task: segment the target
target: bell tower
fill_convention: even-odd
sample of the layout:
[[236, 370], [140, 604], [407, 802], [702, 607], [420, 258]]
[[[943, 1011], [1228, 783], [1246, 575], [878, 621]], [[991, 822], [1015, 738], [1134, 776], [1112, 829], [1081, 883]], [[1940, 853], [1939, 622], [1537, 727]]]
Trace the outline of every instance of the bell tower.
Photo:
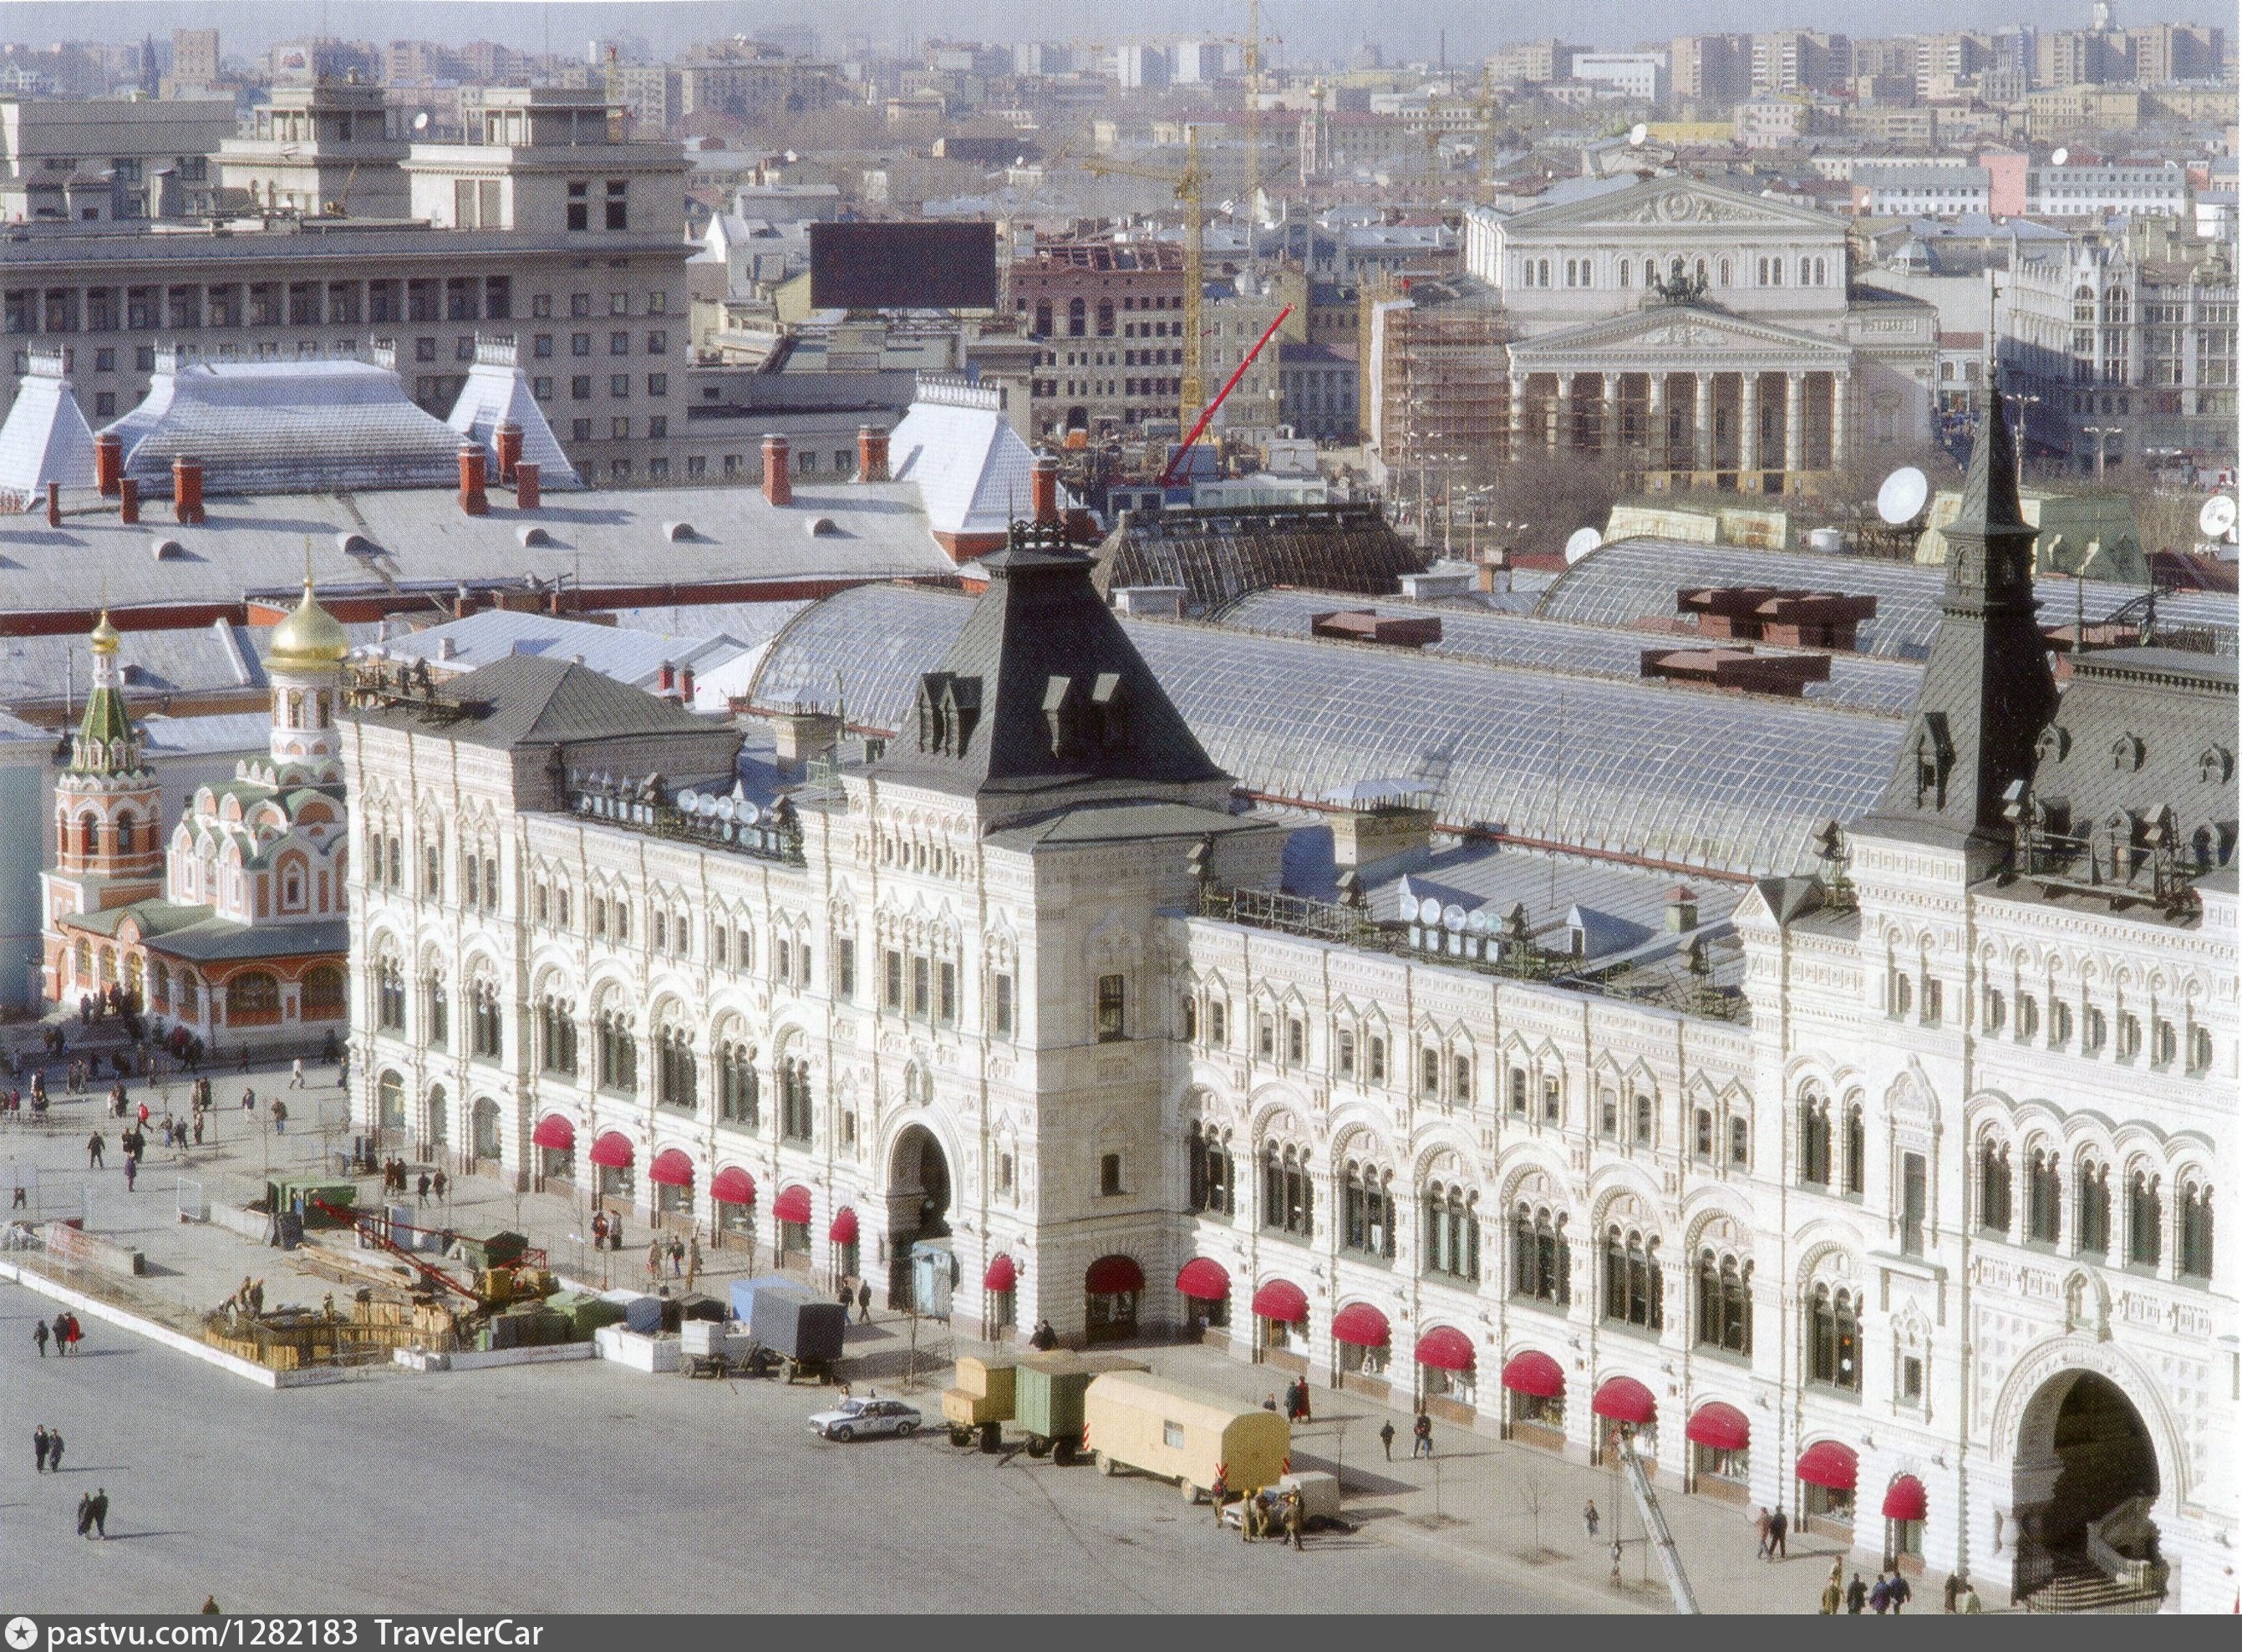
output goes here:
[[319, 604], [308, 574], [299, 606], [276, 628], [265, 662], [273, 690], [270, 752], [277, 782], [285, 773], [312, 785], [340, 781], [336, 715], [339, 703], [342, 670], [351, 648], [345, 629]]

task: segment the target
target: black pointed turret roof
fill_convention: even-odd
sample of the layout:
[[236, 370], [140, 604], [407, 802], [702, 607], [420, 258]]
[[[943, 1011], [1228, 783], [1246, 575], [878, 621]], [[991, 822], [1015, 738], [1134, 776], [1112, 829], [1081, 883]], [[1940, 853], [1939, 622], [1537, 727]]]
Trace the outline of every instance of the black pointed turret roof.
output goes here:
[[986, 799], [1036, 804], [1077, 801], [1057, 794], [1076, 790], [1098, 798], [1171, 796], [1177, 788], [1227, 787], [1231, 776], [1212, 762], [1091, 581], [1094, 560], [1054, 540], [1017, 528], [1006, 547], [979, 561], [990, 581], [940, 668], [923, 677], [915, 724], [900, 734], [874, 772], [896, 781]]
[[1944, 529], [1950, 550], [1939, 628], [1933, 638], [1914, 715], [1890, 782], [1876, 810], [1859, 824], [1863, 833], [1997, 850], [2014, 838], [2004, 795], [2031, 774], [2035, 741], [2054, 713], [2057, 695], [2032, 592], [2034, 529], [2024, 520], [2018, 499], [2014, 447], [1996, 375], [1989, 373], [1978, 397], [1979, 426], [1957, 517]]

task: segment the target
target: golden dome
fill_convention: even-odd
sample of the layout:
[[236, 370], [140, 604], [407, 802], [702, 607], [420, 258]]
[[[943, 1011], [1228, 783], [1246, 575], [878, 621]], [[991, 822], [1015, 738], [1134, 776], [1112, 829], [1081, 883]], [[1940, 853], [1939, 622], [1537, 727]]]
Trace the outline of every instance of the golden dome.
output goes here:
[[274, 630], [268, 655], [269, 663], [284, 668], [326, 669], [343, 663], [349, 655], [351, 645], [343, 627], [317, 602], [311, 581], [307, 577], [301, 602]]
[[112, 655], [118, 652], [121, 642], [121, 635], [111, 621], [104, 607], [97, 625], [90, 635], [91, 651], [97, 655]]

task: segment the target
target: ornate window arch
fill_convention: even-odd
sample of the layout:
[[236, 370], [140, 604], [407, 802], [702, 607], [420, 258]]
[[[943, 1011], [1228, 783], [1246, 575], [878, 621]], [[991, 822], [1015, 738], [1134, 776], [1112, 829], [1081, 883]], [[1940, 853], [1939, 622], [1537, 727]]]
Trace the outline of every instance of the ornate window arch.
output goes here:
[[1752, 1262], [1735, 1224], [1723, 1217], [1707, 1226], [1695, 1261], [1695, 1340], [1698, 1346], [1749, 1356], [1753, 1349]]
[[1232, 1130], [1205, 1120], [1192, 1120], [1186, 1133], [1188, 1194], [1191, 1209], [1196, 1212], [1228, 1216], [1235, 1214], [1237, 1171]]
[[1663, 1329], [1663, 1265], [1658, 1254], [1659, 1237], [1629, 1219], [1629, 1212], [1619, 1206], [1614, 1214], [1621, 1218], [1608, 1224], [1602, 1236], [1603, 1292], [1602, 1317], [1607, 1320], [1658, 1333]]
[[2008, 1236], [2013, 1227], [2013, 1167], [2010, 1145], [1989, 1130], [1979, 1134], [1975, 1155], [1977, 1217], [1977, 1226], [1981, 1230]]
[[1798, 1173], [1801, 1183], [1827, 1188], [1831, 1181], [1832, 1138], [1829, 1101], [1819, 1086], [1810, 1084], [1802, 1089], [1797, 1105], [1798, 1125]]
[[725, 1019], [712, 1038], [711, 1059], [714, 1071], [718, 1121], [753, 1131], [759, 1126], [760, 1082], [755, 1063], [755, 1050], [742, 1020], [736, 1015]]
[[1306, 1240], [1313, 1237], [1314, 1200], [1308, 1149], [1293, 1144], [1272, 1138], [1261, 1149], [1262, 1191], [1262, 1227]]
[[637, 1090], [638, 1041], [636, 1017], [619, 984], [610, 984], [600, 989], [595, 1003], [594, 1024], [598, 1087], [630, 1094]]
[[1393, 1175], [1391, 1168], [1370, 1158], [1348, 1158], [1340, 1166], [1342, 1221], [1340, 1241], [1342, 1249], [1364, 1256], [1389, 1260], [1395, 1255]]
[[556, 974], [547, 978], [534, 1004], [536, 1055], [540, 1071], [573, 1078], [578, 1071], [578, 1035], [574, 999], [563, 977]]
[[681, 1006], [673, 1002], [665, 1005], [658, 1013], [652, 1033], [654, 1062], [655, 1102], [661, 1106], [689, 1113], [698, 1109], [698, 1064], [690, 1020]]
[[1862, 1387], [1861, 1333], [1862, 1301], [1847, 1276], [1843, 1281], [1833, 1277], [1816, 1279], [1809, 1288], [1805, 1318], [1807, 1380], [1858, 1394]]
[[1424, 1235], [1423, 1271], [1474, 1284], [1480, 1279], [1480, 1238], [1477, 1190], [1450, 1178], [1435, 1178], [1426, 1184], [1419, 1196]]
[[2194, 1280], [2207, 1281], [2213, 1278], [2214, 1250], [2212, 1189], [2208, 1180], [2192, 1170], [2180, 1178], [2178, 1189], [2176, 1263], [2178, 1274]]

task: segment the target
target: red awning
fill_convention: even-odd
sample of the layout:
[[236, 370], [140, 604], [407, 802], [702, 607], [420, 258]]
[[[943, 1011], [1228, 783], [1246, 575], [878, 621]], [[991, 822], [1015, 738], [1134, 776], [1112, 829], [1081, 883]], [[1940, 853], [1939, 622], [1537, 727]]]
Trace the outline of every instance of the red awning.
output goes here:
[[1749, 1448], [1749, 1422], [1746, 1414], [1732, 1406], [1718, 1401], [1703, 1404], [1689, 1417], [1685, 1432], [1688, 1441], [1722, 1451], [1740, 1451]]
[[1265, 1282], [1256, 1293], [1251, 1305], [1255, 1316], [1289, 1324], [1297, 1324], [1306, 1320], [1308, 1310], [1307, 1299], [1300, 1288], [1285, 1280], [1277, 1279]]
[[1334, 1316], [1331, 1333], [1336, 1340], [1352, 1345], [1372, 1347], [1384, 1346], [1391, 1341], [1390, 1327], [1385, 1314], [1368, 1304], [1354, 1304], [1343, 1308]]
[[620, 1133], [611, 1132], [601, 1136], [595, 1141], [590, 1153], [591, 1161], [595, 1165], [605, 1168], [628, 1168], [634, 1163], [634, 1152], [629, 1139]]
[[1016, 1264], [1008, 1254], [999, 1253], [989, 1265], [984, 1275], [983, 1289], [992, 1293], [1010, 1293], [1016, 1288], [1017, 1276]]
[[1096, 1295], [1115, 1295], [1143, 1291], [1145, 1280], [1139, 1265], [1130, 1257], [1116, 1254], [1100, 1258], [1091, 1265], [1085, 1274], [1085, 1292]]
[[836, 1245], [855, 1244], [858, 1239], [859, 1230], [857, 1219], [852, 1208], [844, 1207], [834, 1218], [829, 1231], [829, 1239]]
[[539, 1121], [533, 1132], [532, 1141], [536, 1147], [563, 1152], [572, 1152], [574, 1145], [574, 1132], [573, 1125], [567, 1118], [556, 1114], [547, 1116]]
[[1202, 1301], [1225, 1301], [1230, 1293], [1229, 1275], [1220, 1265], [1208, 1259], [1198, 1258], [1186, 1262], [1179, 1271], [1176, 1282], [1177, 1290], [1185, 1297]]
[[1563, 1370], [1554, 1359], [1541, 1352], [1528, 1351], [1515, 1355], [1506, 1364], [1500, 1375], [1503, 1387], [1537, 1398], [1554, 1399], [1562, 1397], [1567, 1388]]
[[1819, 1441], [1807, 1447], [1797, 1458], [1795, 1472], [1798, 1480], [1834, 1490], [1853, 1491], [1857, 1481], [1857, 1455], [1851, 1448], [1834, 1441]]
[[710, 1197], [715, 1202], [741, 1205], [752, 1205], [756, 1200], [756, 1188], [751, 1176], [745, 1171], [737, 1167], [727, 1167], [718, 1172], [710, 1184]]
[[1607, 1381], [1595, 1392], [1591, 1407], [1594, 1414], [1621, 1422], [1649, 1426], [1655, 1419], [1656, 1407], [1655, 1397], [1646, 1386], [1632, 1378], [1616, 1377]]
[[694, 1184], [695, 1173], [691, 1159], [683, 1151], [670, 1149], [657, 1154], [649, 1167], [649, 1179], [660, 1185], [689, 1187]]
[[781, 1222], [806, 1224], [810, 1221], [812, 1214], [811, 1197], [808, 1190], [798, 1184], [782, 1189], [773, 1205], [773, 1219]]
[[1918, 1522], [1927, 1516], [1927, 1493], [1922, 1482], [1914, 1476], [1903, 1474], [1893, 1481], [1887, 1490], [1883, 1507], [1883, 1517], [1892, 1520]]
[[1419, 1339], [1414, 1353], [1418, 1365], [1457, 1373], [1472, 1371], [1475, 1364], [1475, 1350], [1469, 1334], [1452, 1327], [1436, 1326], [1426, 1332]]

